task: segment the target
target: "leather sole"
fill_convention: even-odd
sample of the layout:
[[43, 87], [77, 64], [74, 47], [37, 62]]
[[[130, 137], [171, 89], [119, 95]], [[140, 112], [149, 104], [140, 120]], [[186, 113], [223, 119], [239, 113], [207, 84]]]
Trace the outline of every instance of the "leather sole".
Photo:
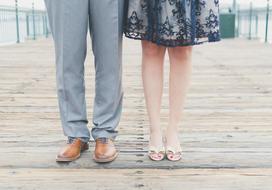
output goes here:
[[82, 155], [79, 154], [78, 156], [70, 158], [66, 158], [58, 157], [57, 155], [56, 159], [56, 162], [71, 162], [76, 160]]
[[93, 156], [93, 160], [98, 163], [106, 163], [111, 162], [117, 158], [118, 154], [118, 152], [117, 152], [111, 157], [103, 159], [99, 158], [96, 158], [95, 153]]
[[[57, 162], [71, 162], [77, 160], [79, 157], [80, 159], [81, 154], [78, 155], [74, 157], [69, 158], [59, 157], [57, 154], [56, 161]], [[83, 152], [89, 149], [89, 145], [87, 144], [88, 145], [84, 145], [82, 150], [80, 151]]]

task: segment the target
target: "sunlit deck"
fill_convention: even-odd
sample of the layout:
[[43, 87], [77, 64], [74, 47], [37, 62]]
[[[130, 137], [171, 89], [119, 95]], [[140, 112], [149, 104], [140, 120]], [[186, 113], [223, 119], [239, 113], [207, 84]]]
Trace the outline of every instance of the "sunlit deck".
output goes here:
[[[158, 162], [151, 162], [147, 157], [148, 123], [146, 113], [141, 80], [141, 55], [140, 45], [138, 41], [125, 40], [124, 49], [124, 88], [125, 94], [123, 114], [119, 128], [119, 135], [116, 142], [121, 154], [116, 161], [109, 164], [98, 165], [91, 160], [91, 154], [94, 143], [90, 143], [92, 148], [83, 154], [79, 160], [68, 164], [59, 164], [55, 162], [55, 156], [59, 149], [65, 142], [60, 124], [56, 94], [54, 53], [52, 40], [38, 40], [21, 44], [0, 47], [0, 182], [0, 189], [21, 189], [25, 190], [34, 189], [66, 189], [111, 189], [121, 190], [130, 189], [186, 189], [190, 190], [211, 189], [217, 190], [234, 189], [256, 189], [260, 190], [271, 189], [272, 183], [272, 59], [271, 51], [272, 47], [256, 41], [236, 40], [226, 40], [213, 45], [206, 45], [195, 47], [194, 53], [192, 86], [189, 93], [185, 111], [184, 119], [180, 127], [180, 138], [184, 152], [182, 161], [174, 163], [168, 161]], [[94, 69], [93, 58], [90, 49], [86, 65], [86, 79], [89, 125], [91, 129], [93, 99], [94, 93]], [[167, 123], [167, 77], [165, 77], [165, 94], [163, 102], [162, 121], [164, 128]], [[169, 65], [168, 60], [165, 71], [167, 75]]]

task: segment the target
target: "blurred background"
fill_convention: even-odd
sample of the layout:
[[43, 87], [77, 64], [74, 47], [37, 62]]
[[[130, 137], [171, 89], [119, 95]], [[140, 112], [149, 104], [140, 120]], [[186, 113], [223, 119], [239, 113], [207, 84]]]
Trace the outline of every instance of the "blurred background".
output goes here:
[[[245, 38], [258, 40], [261, 42], [272, 43], [272, 9], [269, 0], [220, 0], [221, 8], [221, 13], [220, 17], [221, 23], [221, 33], [223, 38]], [[48, 37], [50, 34], [50, 30], [48, 26], [48, 21], [43, 0], [1, 0], [0, 5], [0, 45], [23, 42], [27, 39], [32, 39], [34, 40], [39, 37]]]
[[[272, 0], [220, 0], [221, 35], [225, 39], [231, 39], [212, 45], [200, 45], [194, 51], [192, 84], [185, 107], [185, 115], [179, 134], [184, 151], [183, 162], [152, 162], [147, 159], [148, 135], [148, 123], [141, 77], [141, 47], [136, 40], [124, 40], [123, 62], [124, 70], [124, 108], [117, 145], [120, 149], [120, 155], [116, 162], [105, 165], [97, 165], [90, 158], [95, 143], [90, 143], [90, 149], [80, 160], [67, 164], [59, 164], [55, 162], [55, 155], [64, 142], [59, 114], [56, 88], [56, 72], [53, 41], [50, 37], [50, 30], [43, 0], [0, 0], [0, 145], [0, 190], [45, 190], [52, 189], [65, 190], [74, 189], [87, 190], [91, 189], [130, 190], [171, 190], [181, 186], [183, 190], [272, 190], [272, 161], [272, 82]], [[95, 95], [95, 80], [94, 57], [89, 46], [86, 63], [86, 97], [88, 118], [92, 118], [93, 99]], [[165, 86], [162, 104], [162, 126], [167, 127], [168, 105], [169, 77], [165, 77]], [[170, 61], [166, 58], [165, 74], [170, 72]], [[91, 121], [89, 127], [93, 126]]]

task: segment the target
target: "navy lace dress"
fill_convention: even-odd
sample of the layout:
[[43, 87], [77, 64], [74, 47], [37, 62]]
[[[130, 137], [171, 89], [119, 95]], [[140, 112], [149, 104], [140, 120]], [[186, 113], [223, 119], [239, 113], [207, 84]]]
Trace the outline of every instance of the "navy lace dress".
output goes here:
[[126, 12], [124, 28], [124, 32], [127, 37], [135, 39], [147, 40], [155, 43], [159, 45], [169, 46], [167, 47], [186, 46], [200, 44], [204, 42], [214, 42], [220, 40], [219, 23], [219, 0], [126, 0]]

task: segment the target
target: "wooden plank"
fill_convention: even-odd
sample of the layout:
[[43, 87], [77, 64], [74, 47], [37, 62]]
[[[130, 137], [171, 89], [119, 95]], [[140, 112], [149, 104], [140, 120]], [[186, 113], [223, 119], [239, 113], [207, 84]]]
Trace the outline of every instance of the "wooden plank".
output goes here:
[[78, 189], [87, 190], [91, 189], [102, 190], [124, 190], [128, 189], [137, 190], [141, 189], [145, 190], [156, 189], [161, 190], [176, 189], [180, 187], [185, 190], [231, 190], [236, 189], [245, 190], [252, 189], [256, 190], [271, 189], [271, 185], [272, 169], [242, 169], [238, 170], [222, 169], [193, 169], [171, 170], [163, 170], [153, 169], [149, 170], [145, 169], [120, 170], [116, 169], [112, 170], [106, 169], [28, 169], [0, 169], [0, 188], [9, 190], [26, 189], [37, 189], [41, 190], [54, 189], [64, 190], [71, 189]]
[[[272, 76], [271, 51], [271, 46], [252, 41], [234, 40], [228, 40], [212, 45], [196, 46], [194, 50], [192, 85], [189, 92], [185, 107], [184, 118], [180, 127], [180, 138], [184, 152], [184, 159], [180, 162], [152, 162], [146, 157], [148, 141], [148, 123], [141, 79], [141, 49], [138, 41], [125, 40], [124, 57], [124, 89], [125, 93], [123, 113], [119, 128], [119, 134], [116, 144], [121, 154], [115, 162], [103, 165], [94, 163], [91, 158], [94, 143], [90, 142], [90, 150], [82, 154], [81, 159], [68, 164], [57, 164], [54, 159], [59, 148], [65, 143], [60, 124], [56, 94], [54, 52], [52, 40], [39, 40], [0, 48], [0, 140], [1, 144], [0, 151], [4, 156], [0, 156], [0, 189], [92, 189], [176, 189], [180, 187], [192, 190], [197, 189], [237, 189], [242, 190], [254, 189], [267, 190], [271, 187], [272, 163], [272, 106], [272, 85], [270, 81]], [[91, 129], [92, 111], [94, 92], [94, 72], [93, 57], [89, 48], [86, 64], [86, 93], [89, 123]], [[161, 119], [163, 128], [167, 127], [168, 107], [168, 76], [165, 82]], [[169, 59], [166, 57], [165, 76], [169, 71]]]

